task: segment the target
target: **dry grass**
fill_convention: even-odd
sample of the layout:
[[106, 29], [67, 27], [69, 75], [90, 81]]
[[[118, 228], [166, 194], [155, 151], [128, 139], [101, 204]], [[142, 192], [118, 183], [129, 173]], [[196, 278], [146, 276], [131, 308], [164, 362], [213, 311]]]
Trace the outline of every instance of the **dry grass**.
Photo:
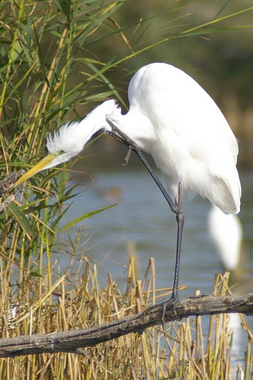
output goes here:
[[[181, 379], [240, 379], [247, 378], [252, 367], [251, 342], [249, 333], [248, 344], [245, 340], [245, 362], [244, 366], [231, 363], [233, 332], [229, 325], [229, 315], [210, 316], [209, 330], [204, 332], [201, 317], [187, 319], [182, 322], [169, 323], [165, 338], [160, 326], [148, 329], [142, 335], [132, 334], [83, 350], [84, 355], [62, 353], [25, 356], [0, 360], [0, 378], [8, 380], [21, 379], [166, 379], [174, 378]], [[56, 331], [65, 331], [89, 327], [116, 319], [142, 310], [156, 302], [156, 296], [161, 297], [161, 292], [155, 288], [155, 272], [154, 259], [150, 259], [143, 281], [136, 280], [134, 258], [129, 259], [128, 276], [125, 284], [115, 283], [109, 273], [106, 287], [100, 289], [96, 266], [92, 266], [85, 256], [76, 275], [53, 276], [50, 289], [47, 276], [40, 280], [30, 277], [24, 278], [23, 283], [10, 288], [7, 278], [2, 277], [2, 288], [9, 288], [9, 292], [1, 295], [1, 338], [12, 337], [27, 334], [45, 334]], [[224, 294], [228, 292], [228, 275], [216, 275], [215, 279], [214, 294]], [[246, 322], [242, 318], [242, 328], [247, 329]], [[162, 289], [162, 295], [167, 294], [169, 289]], [[42, 287], [42, 296], [39, 289], [40, 282]]]

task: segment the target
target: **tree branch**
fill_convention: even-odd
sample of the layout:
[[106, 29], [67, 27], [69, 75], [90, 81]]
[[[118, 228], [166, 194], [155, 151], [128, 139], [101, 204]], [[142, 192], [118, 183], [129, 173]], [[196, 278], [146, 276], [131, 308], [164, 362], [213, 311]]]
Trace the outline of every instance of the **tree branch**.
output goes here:
[[[14, 338], [4, 339], [0, 340], [0, 358], [7, 357], [14, 357], [24, 355], [33, 354], [65, 352], [84, 354], [84, 351], [79, 348], [94, 346], [100, 343], [108, 341], [130, 333], [142, 333], [146, 328], [161, 324], [161, 317], [163, 304], [159, 304], [151, 307], [141, 313], [119, 319], [109, 323], [86, 329], [64, 332], [47, 334], [47, 335], [38, 334], [29, 336], [22, 336]], [[165, 315], [165, 321], [171, 321], [194, 315], [198, 316], [225, 313], [243, 313], [247, 315], [253, 315], [253, 293], [243, 296], [230, 296], [220, 297], [209, 295], [205, 295], [189, 298], [178, 303], [175, 308], [175, 313], [171, 304], [167, 303]]]

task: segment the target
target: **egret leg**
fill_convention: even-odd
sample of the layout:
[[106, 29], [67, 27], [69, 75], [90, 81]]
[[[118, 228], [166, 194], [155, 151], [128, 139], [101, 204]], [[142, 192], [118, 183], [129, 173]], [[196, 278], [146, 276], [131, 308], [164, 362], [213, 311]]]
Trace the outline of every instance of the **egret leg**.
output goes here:
[[109, 133], [118, 140], [124, 144], [128, 146], [129, 149], [126, 161], [127, 164], [131, 150], [133, 150], [139, 157], [150, 174], [165, 198], [170, 207], [171, 211], [176, 214], [177, 226], [177, 236], [176, 259], [174, 277], [172, 294], [171, 298], [163, 303], [161, 320], [163, 328], [164, 329], [166, 306], [172, 302], [175, 315], [176, 315], [175, 309], [177, 301], [179, 300], [178, 295], [179, 273], [180, 265], [180, 261], [182, 241], [182, 236], [184, 223], [183, 204], [183, 193], [181, 183], [179, 183], [178, 188], [178, 196], [174, 203], [173, 201], [164, 187], [149, 165], [138, 146], [126, 135], [117, 128], [111, 121], [107, 119], [107, 121], [112, 128], [113, 132]]
[[175, 311], [176, 305], [179, 301], [178, 292], [179, 278], [180, 262], [181, 254], [182, 238], [184, 222], [183, 205], [183, 192], [182, 187], [179, 181], [178, 188], [178, 197], [175, 202], [178, 206], [178, 212], [176, 213], [177, 227], [177, 237], [176, 256], [174, 276], [173, 287], [171, 298], [167, 301], [162, 304], [162, 315], [161, 319], [162, 327], [165, 334], [165, 318], [166, 308], [168, 304], [172, 304], [174, 314], [177, 316], [176, 309]]
[[177, 237], [176, 258], [175, 267], [174, 278], [173, 289], [171, 299], [178, 301], [178, 290], [179, 278], [180, 260], [181, 254], [182, 240], [183, 228], [184, 224], [183, 203], [183, 192], [182, 187], [180, 182], [178, 186], [178, 201], [177, 199], [176, 203], [178, 206], [178, 212], [176, 213], [177, 227]]
[[162, 184], [158, 178], [155, 174], [145, 158], [142, 152], [135, 142], [130, 139], [127, 135], [122, 132], [108, 119], [106, 119], [106, 120], [116, 134], [112, 132], [109, 132], [109, 134], [125, 145], [128, 146], [129, 150], [128, 155], [127, 153], [126, 164], [127, 164], [129, 157], [129, 153], [130, 153], [132, 149], [137, 155], [140, 159], [148, 171], [160, 190], [170, 207], [171, 211], [177, 214], [178, 214], [179, 210], [179, 203], [177, 202], [173, 202], [173, 201], [167, 191]]

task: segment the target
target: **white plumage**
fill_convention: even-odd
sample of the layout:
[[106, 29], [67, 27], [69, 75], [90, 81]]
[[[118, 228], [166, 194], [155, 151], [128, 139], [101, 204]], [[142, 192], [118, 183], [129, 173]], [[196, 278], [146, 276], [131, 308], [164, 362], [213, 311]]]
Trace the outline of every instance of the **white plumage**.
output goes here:
[[226, 213], [238, 213], [240, 209], [241, 186], [236, 166], [238, 151], [237, 141], [221, 111], [211, 98], [200, 85], [184, 72], [170, 65], [163, 63], [154, 63], [143, 67], [134, 75], [130, 82], [128, 91], [130, 104], [129, 111], [126, 115], [112, 114], [109, 118], [114, 124], [134, 141], [143, 150], [151, 154], [157, 166], [164, 174], [169, 185], [177, 197], [178, 184], [180, 180], [184, 189], [197, 192]]
[[218, 254], [220, 258], [221, 262], [225, 269], [231, 271], [235, 271], [239, 264], [240, 257], [242, 246], [242, 241], [243, 235], [242, 226], [239, 219], [236, 215], [232, 214], [225, 215], [221, 210], [216, 207], [212, 207], [209, 212], [208, 217], [208, 223], [209, 233], [212, 240], [216, 248]]
[[40, 170], [50, 168], [65, 162], [82, 151], [85, 145], [98, 130], [112, 131], [105, 118], [109, 119], [143, 150], [152, 156], [157, 166], [164, 174], [168, 185], [176, 197], [180, 180], [184, 189], [199, 193], [203, 197], [208, 198], [212, 204], [217, 205], [224, 213], [238, 213], [240, 209], [241, 186], [236, 166], [238, 151], [238, 144], [225, 118], [219, 108], [201, 86], [188, 75], [181, 70], [165, 63], [154, 63], [143, 67], [134, 75], [130, 82], [128, 91], [130, 107], [128, 113], [122, 115], [120, 109], [114, 100], [108, 100], [97, 107], [81, 121], [72, 123], [62, 126], [58, 132], [48, 138], [47, 145], [49, 153], [58, 153], [57, 157]]

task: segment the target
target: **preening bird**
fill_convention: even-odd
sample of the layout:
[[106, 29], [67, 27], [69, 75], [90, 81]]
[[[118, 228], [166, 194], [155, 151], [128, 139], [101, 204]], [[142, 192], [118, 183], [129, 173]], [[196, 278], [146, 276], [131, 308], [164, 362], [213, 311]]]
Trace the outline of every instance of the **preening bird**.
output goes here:
[[[120, 108], [114, 100], [107, 100], [97, 107], [81, 121], [67, 124], [62, 127], [47, 139], [47, 148], [50, 154], [18, 180], [17, 185], [23, 182], [39, 171], [51, 168], [69, 160], [81, 152], [85, 145], [97, 131], [102, 130], [118, 135], [122, 133], [122, 140], [129, 138], [129, 145], [133, 145], [135, 150], [142, 150], [150, 154], [158, 167], [164, 175], [169, 192], [175, 197], [175, 202], [169, 201], [172, 211], [177, 214], [178, 234], [175, 272], [172, 297], [174, 301], [178, 299], [178, 285], [181, 244], [184, 217], [182, 206], [184, 190], [199, 194], [221, 209], [225, 213], [238, 213], [240, 209], [241, 185], [236, 167], [238, 151], [237, 141], [224, 116], [216, 104], [203, 88], [192, 78], [180, 69], [165, 63], [151, 63], [139, 69], [130, 81], [128, 91], [129, 111], [123, 116]], [[119, 128], [115, 131], [112, 126]]]
[[209, 233], [212, 240], [215, 246], [221, 262], [223, 266], [226, 270], [232, 271], [236, 270], [239, 264], [240, 257], [242, 246], [243, 232], [241, 223], [237, 215], [233, 214], [225, 214], [217, 207], [213, 206], [210, 210], [208, 214], [208, 223]]

